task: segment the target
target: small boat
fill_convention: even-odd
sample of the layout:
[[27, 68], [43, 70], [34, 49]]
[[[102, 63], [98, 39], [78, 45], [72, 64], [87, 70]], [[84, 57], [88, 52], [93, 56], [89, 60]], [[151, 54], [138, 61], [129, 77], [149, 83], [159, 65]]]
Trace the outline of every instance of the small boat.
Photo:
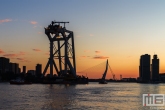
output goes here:
[[100, 80], [99, 83], [100, 84], [106, 84], [108, 83], [104, 80]]
[[10, 84], [24, 84], [24, 80], [16, 79], [12, 80], [11, 79]]
[[32, 83], [19, 78], [11, 80], [10, 79], [10, 84], [19, 84], [17, 85], [24, 84], [32, 84]]

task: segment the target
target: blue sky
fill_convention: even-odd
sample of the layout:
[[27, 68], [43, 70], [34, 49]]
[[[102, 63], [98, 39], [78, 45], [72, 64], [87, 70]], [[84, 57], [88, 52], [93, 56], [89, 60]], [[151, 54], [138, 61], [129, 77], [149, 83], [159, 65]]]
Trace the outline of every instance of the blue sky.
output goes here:
[[[126, 77], [131, 76], [131, 77], [138, 76], [138, 68], [140, 55], [147, 53], [152, 56], [154, 53], [157, 54], [160, 59], [160, 71], [165, 72], [164, 65], [165, 67], [165, 53], [164, 49], [165, 45], [165, 1], [163, 0], [80, 0], [48, 0], [50, 1], [42, 0], [1, 0], [0, 7], [0, 52], [1, 50], [0, 56], [5, 56], [6, 54], [10, 54], [8, 57], [12, 57], [12, 62], [19, 62], [20, 66], [27, 65], [27, 69], [33, 69], [36, 63], [42, 63], [44, 68], [47, 61], [48, 56], [44, 55], [49, 52], [49, 42], [46, 35], [44, 33], [44, 27], [46, 27], [50, 24], [52, 20], [61, 21], [69, 21], [70, 23], [66, 25], [66, 28], [74, 32], [76, 49], [76, 57], [77, 67], [79, 71], [81, 71], [94, 65], [102, 62], [108, 58], [114, 70], [117, 75], [122, 74], [126, 76]], [[24, 56], [18, 55], [22, 52], [24, 52]], [[94, 59], [97, 55], [100, 59]], [[15, 54], [15, 56], [9, 56], [12, 54]], [[94, 62], [90, 63], [86, 64], [86, 62]]]

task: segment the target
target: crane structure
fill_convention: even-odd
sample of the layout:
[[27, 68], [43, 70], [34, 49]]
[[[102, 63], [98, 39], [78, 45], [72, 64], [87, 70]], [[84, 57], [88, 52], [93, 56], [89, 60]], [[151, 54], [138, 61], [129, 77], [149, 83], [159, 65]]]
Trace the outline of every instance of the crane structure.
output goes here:
[[[73, 32], [66, 29], [65, 26], [66, 23], [70, 23], [68, 22], [62, 22], [52, 21], [52, 23], [45, 28], [45, 33], [47, 36], [50, 42], [50, 52], [48, 61], [45, 68], [43, 72], [43, 75], [45, 75], [49, 66], [50, 66], [50, 76], [52, 79], [53, 75], [53, 70], [54, 68], [58, 76], [61, 76], [70, 75], [74, 77], [76, 77], [76, 66], [75, 55], [74, 38], [74, 34]], [[63, 24], [63, 26], [60, 25]]]

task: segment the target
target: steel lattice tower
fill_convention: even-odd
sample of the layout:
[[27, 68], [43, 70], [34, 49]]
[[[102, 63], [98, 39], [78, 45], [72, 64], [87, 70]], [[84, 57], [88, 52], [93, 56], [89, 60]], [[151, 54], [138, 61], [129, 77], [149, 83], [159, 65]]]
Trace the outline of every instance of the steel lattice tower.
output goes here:
[[[50, 42], [50, 54], [49, 59], [45, 68], [43, 72], [43, 74], [44, 76], [46, 72], [49, 66], [50, 66], [50, 77], [53, 77], [53, 65], [55, 69], [58, 76], [64, 76], [68, 74], [73, 75], [73, 77], [76, 77], [76, 68], [75, 53], [74, 40], [74, 36], [73, 32], [68, 30], [65, 28], [65, 24], [70, 22], [60, 22], [52, 21], [52, 23], [46, 28], [45, 29], [45, 33], [47, 36]], [[64, 26], [60, 26], [60, 24], [63, 24]]]

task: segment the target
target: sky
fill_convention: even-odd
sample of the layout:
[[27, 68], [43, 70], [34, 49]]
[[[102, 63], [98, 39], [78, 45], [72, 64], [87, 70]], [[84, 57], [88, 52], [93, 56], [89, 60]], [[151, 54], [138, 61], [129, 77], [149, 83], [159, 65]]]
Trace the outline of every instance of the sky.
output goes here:
[[[75, 48], [77, 74], [82, 75], [86, 75], [90, 78], [101, 78], [104, 71], [104, 66], [95, 73], [84, 73], [81, 71], [87, 70], [92, 67], [101, 68], [95, 65], [101, 64], [108, 59], [111, 68], [116, 77], [118, 80], [121, 74], [124, 77], [128, 77], [137, 78], [139, 75], [139, 60], [141, 55], [146, 54], [150, 54], [152, 59], [154, 54], [157, 54], [160, 61], [160, 73], [165, 73], [165, 53], [164, 49], [165, 45], [165, 0], [68, 0], [19, 0], [1, 0], [0, 7], [0, 57], [5, 57], [10, 58], [10, 61], [18, 63], [21, 68], [25, 65], [27, 66], [27, 70], [31, 69], [35, 69], [36, 64], [38, 63], [42, 64], [42, 71], [44, 69], [49, 57], [49, 41], [44, 32], [44, 27], [46, 27], [53, 21], [69, 21], [69, 24], [66, 24], [66, 29], [74, 32]], [[112, 74], [109, 70], [106, 79], [112, 78]], [[49, 73], [48, 69], [47, 73]]]

